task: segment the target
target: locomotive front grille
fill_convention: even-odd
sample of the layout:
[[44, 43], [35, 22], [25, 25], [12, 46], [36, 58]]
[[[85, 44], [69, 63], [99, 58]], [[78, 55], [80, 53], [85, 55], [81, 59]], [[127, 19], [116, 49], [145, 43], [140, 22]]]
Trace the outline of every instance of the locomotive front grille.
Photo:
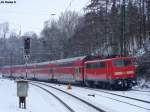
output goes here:
[[134, 71], [127, 71], [126, 74], [134, 74]]
[[116, 72], [113, 74], [117, 75], [130, 74], [134, 74], [134, 71], [126, 71], [124, 72]]
[[118, 75], [123, 75], [123, 72], [116, 72], [113, 74]]

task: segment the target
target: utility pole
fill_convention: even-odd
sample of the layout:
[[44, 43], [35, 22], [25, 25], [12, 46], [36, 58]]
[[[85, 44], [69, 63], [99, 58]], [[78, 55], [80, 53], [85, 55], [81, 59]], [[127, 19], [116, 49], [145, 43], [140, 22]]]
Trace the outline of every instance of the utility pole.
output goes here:
[[105, 9], [105, 36], [107, 45], [106, 43], [107, 56], [108, 54], [109, 56], [109, 50], [108, 52], [109, 44], [109, 40], [110, 42], [108, 35], [108, 5], [109, 1], [107, 0], [106, 1], [105, 6], [106, 4]]
[[142, 22], [143, 24], [142, 23], [143, 29], [143, 38], [145, 41], [146, 37], [146, 21], [145, 8], [145, 0], [143, 0], [142, 3], [142, 17], [143, 15], [142, 19], [143, 18]]
[[126, 50], [125, 46], [126, 48], [126, 44], [125, 31], [125, 23], [126, 25], [125, 20], [125, 6], [126, 0], [123, 0], [122, 5], [121, 11], [122, 9], [121, 13], [122, 11], [122, 19], [121, 26], [122, 24], [121, 28], [122, 26], [121, 33], [121, 37], [120, 41], [121, 45], [121, 52], [120, 50], [121, 54], [120, 52], [121, 55], [126, 55], [125, 48]]
[[11, 50], [10, 57], [10, 78], [12, 78], [12, 60], [13, 52]]

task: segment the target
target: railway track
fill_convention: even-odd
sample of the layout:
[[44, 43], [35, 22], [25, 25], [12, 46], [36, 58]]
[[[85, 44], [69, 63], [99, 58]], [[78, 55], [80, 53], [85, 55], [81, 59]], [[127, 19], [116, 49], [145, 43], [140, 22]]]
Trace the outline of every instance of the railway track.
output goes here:
[[130, 103], [117, 99], [110, 97], [98, 94], [94, 94], [96, 95], [104, 97], [109, 99], [123, 103], [136, 107], [144, 109], [150, 111], [150, 109], [148, 108], [147, 108], [140, 106]]
[[95, 89], [84, 87], [86, 89], [94, 90], [95, 91], [102, 92], [107, 94], [111, 94], [112, 95], [121, 97], [134, 100], [137, 101], [138, 101], [150, 104], [150, 101], [146, 101], [144, 100], [131, 97], [118, 94], [106, 91], [102, 90]]
[[[127, 99], [133, 100], [133, 101], [145, 103], [149, 105], [150, 103], [149, 101], [147, 101], [139, 99], [126, 96], [120, 95], [113, 93], [107, 91], [94, 89], [90, 88], [84, 87], [84, 89], [90, 90], [88, 89], [92, 90], [103, 93], [115, 96]], [[131, 103], [129, 102], [124, 100], [120, 100], [120, 98], [116, 98], [118, 99], [112, 97], [99, 94], [93, 94], [93, 96], [99, 96], [104, 97], [108, 99], [123, 103], [136, 107], [149, 111], [150, 111], [150, 108], [147, 108], [140, 105], [135, 105], [137, 104]], [[49, 86], [53, 88], [57, 89], [59, 88], [55, 88], [54, 86], [47, 85], [49, 84], [45, 84], [43, 85]], [[65, 92], [66, 94], [66, 92], [60, 89], [58, 90]], [[69, 94], [68, 91], [67, 94]]]
[[85, 104], [92, 108], [98, 112], [106, 112], [106, 111], [98, 107], [97, 107], [94, 105], [78, 97], [67, 92], [62, 90], [49, 85], [37, 82], [36, 83], [34, 82], [35, 83], [31, 82], [29, 83], [31, 84], [38, 87], [52, 95], [58, 100], [71, 112], [76, 112], [77, 111], [78, 112], [78, 110], [74, 110], [62, 100], [47, 89], [44, 89], [46, 88], [39, 86], [42, 85], [43, 85], [51, 88], [63, 93], [64, 94], [65, 94], [72, 97]]
[[150, 91], [143, 91], [139, 90], [131, 89], [129, 92], [141, 95], [144, 95], [150, 97]]
[[[146, 103], [149, 103], [150, 105], [150, 101], [146, 101], [141, 99], [136, 98], [123, 95], [119, 94], [120, 93], [115, 93], [108, 91], [100, 89], [97, 89], [86, 87], [83, 86], [82, 88], [88, 89], [96, 91], [101, 92], [108, 94], [109, 94], [122, 97], [134, 100]], [[131, 90], [136, 91], [138, 91], [144, 93], [143, 95], [150, 96], [150, 92], [150, 91], [142, 91], [134, 89]], [[79, 86], [75, 86], [80, 88], [82, 87]], [[149, 93], [149, 94], [145, 94], [145, 93]], [[136, 92], [135, 94], [137, 94]], [[139, 94], [139, 93], [138, 92], [138, 94]], [[140, 92], [140, 94], [141, 94], [141, 93]]]
[[54, 97], [61, 103], [71, 112], [75, 112], [73, 109], [62, 100], [54, 94], [46, 89], [38, 85], [31, 83], [29, 84], [31, 84], [37, 87], [38, 87], [48, 93]]
[[134, 91], [138, 91], [144, 93], [150, 93], [150, 91], [144, 91], [135, 89], [131, 89]]
[[[107, 91], [95, 89], [84, 87], [82, 88], [93, 90], [95, 91], [104, 93], [112, 95], [117, 96], [124, 98], [130, 99], [141, 102], [145, 103], [150, 104], [150, 101], [147, 101], [135, 98], [121, 95], [113, 93]], [[117, 101], [128, 104], [129, 105], [130, 105], [140, 108], [150, 111], [150, 108], [146, 108], [141, 106], [130, 103], [120, 100], [110, 97], [98, 94], [92, 94], [95, 95], [101, 96], [112, 100], [113, 100]]]

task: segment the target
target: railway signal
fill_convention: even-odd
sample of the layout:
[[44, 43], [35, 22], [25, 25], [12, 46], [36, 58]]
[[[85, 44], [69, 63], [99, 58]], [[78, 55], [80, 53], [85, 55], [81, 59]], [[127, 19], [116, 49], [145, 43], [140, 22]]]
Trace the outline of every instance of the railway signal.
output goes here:
[[30, 38], [29, 37], [25, 37], [24, 40], [24, 55], [26, 68], [26, 80], [27, 78], [27, 63], [30, 56]]
[[28, 37], [24, 38], [24, 51], [25, 55], [29, 55], [30, 53], [30, 39], [31, 38]]

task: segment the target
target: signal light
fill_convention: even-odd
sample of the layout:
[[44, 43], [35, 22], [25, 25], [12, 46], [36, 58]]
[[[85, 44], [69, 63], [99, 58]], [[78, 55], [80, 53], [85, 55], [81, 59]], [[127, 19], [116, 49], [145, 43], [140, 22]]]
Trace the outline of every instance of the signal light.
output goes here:
[[26, 55], [29, 55], [30, 51], [30, 38], [28, 37], [24, 39], [24, 51]]

